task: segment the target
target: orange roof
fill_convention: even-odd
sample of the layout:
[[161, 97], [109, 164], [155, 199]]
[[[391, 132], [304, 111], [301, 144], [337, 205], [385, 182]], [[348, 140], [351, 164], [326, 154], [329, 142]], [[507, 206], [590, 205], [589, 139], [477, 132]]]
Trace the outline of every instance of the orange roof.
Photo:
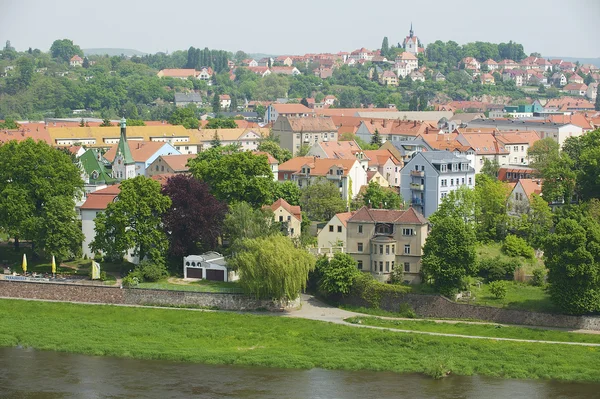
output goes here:
[[333, 122], [330, 117], [287, 117], [288, 121], [293, 132], [332, 132], [337, 131], [337, 128]]
[[194, 69], [164, 69], [160, 71], [159, 72], [160, 76], [170, 77], [183, 78], [191, 76], [194, 77], [197, 75], [197, 71]]
[[364, 206], [356, 212], [353, 216], [348, 219], [348, 221], [357, 222], [378, 222], [387, 223], [410, 224], [424, 224], [428, 223], [427, 219], [420, 213], [415, 210], [411, 207], [406, 210], [371, 209]]
[[494, 134], [490, 133], [463, 133], [458, 137], [458, 141], [473, 148], [477, 154], [507, 154], [510, 152], [504, 148], [504, 144], [498, 142]]
[[357, 212], [353, 211], [352, 212], [348, 212], [340, 213], [336, 214], [336, 215], [340, 221], [344, 226], [345, 227], [347, 227], [347, 221]]
[[332, 167], [337, 167], [343, 170], [343, 175], [347, 175], [349, 171], [357, 160], [355, 159], [328, 159], [312, 157], [295, 157], [280, 165], [279, 166], [279, 172], [283, 171], [295, 173], [299, 173], [303, 166], [308, 166], [310, 169], [310, 176], [326, 176]]
[[426, 122], [410, 121], [406, 120], [384, 120], [368, 119], [363, 121], [365, 126], [371, 134], [374, 134], [376, 129], [381, 134], [391, 134], [413, 136], [415, 137], [421, 134], [428, 134], [430, 130], [437, 132], [440, 130]]
[[165, 173], [163, 174], [158, 174], [151, 177], [151, 179], [152, 179], [159, 182], [163, 187], [167, 184], [168, 180], [176, 174], [172, 173]]
[[524, 191], [528, 198], [530, 198], [532, 194], [535, 194], [540, 195], [542, 192], [542, 181], [539, 179], [519, 179], [518, 183], [523, 187], [523, 191]]
[[120, 192], [120, 184], [116, 184], [97, 191], [93, 192], [89, 194], [86, 200], [80, 209], [87, 210], [85, 209], [94, 210], [105, 210], [109, 203], [113, 202], [115, 198]]
[[271, 210], [275, 212], [275, 211], [281, 207], [287, 211], [294, 216], [297, 220], [302, 221], [301, 209], [300, 206], [293, 206], [288, 203], [288, 202], [281, 198], [277, 200], [270, 206]]
[[302, 104], [282, 104], [274, 103], [270, 106], [276, 110], [278, 114], [310, 114], [314, 111], [307, 107]]
[[328, 108], [326, 109], [319, 109], [314, 111], [319, 115], [328, 116], [355, 116], [359, 112], [366, 112], [364, 111], [373, 112], [397, 112], [397, 109], [391, 108]]
[[501, 142], [505, 145], [514, 144], [519, 144], [526, 143], [531, 146], [532, 144], [540, 139], [540, 137], [537, 132], [533, 131], [505, 131], [496, 133], [496, 139]]
[[551, 122], [556, 123], [570, 123], [574, 125], [578, 126], [585, 130], [592, 130], [593, 128], [588, 119], [582, 114], [576, 113], [578, 114], [566, 115], [549, 115], [548, 118]]
[[[163, 146], [168, 143], [163, 142], [147, 141], [142, 141], [128, 140], [127, 143], [130, 149], [132, 157], [135, 162], [145, 162]], [[104, 154], [104, 158], [112, 162], [116, 155], [116, 151], [119, 144], [115, 144]]]
[[4, 143], [10, 141], [15, 140], [19, 142], [30, 138], [36, 141], [40, 140], [45, 142], [50, 145], [53, 145], [52, 140], [48, 132], [45, 128], [39, 129], [40, 128], [33, 129], [22, 126], [19, 130], [0, 130], [0, 143]]
[[178, 154], [176, 155], [162, 155], [161, 158], [173, 171], [178, 172], [187, 171], [188, 169], [187, 164], [188, 160], [196, 156], [192, 154]]
[[390, 158], [395, 165], [401, 165], [401, 162], [398, 161], [389, 150], [385, 149], [380, 149], [378, 150], [365, 150], [364, 153], [369, 160], [369, 166], [383, 166]]
[[349, 159], [356, 159], [355, 153], [361, 150], [360, 146], [353, 140], [351, 141], [337, 141], [323, 142], [317, 143], [322, 149], [326, 153], [326, 158]]
[[268, 163], [270, 164], [274, 164], [278, 163], [278, 160], [268, 153], [263, 151], [253, 151], [252, 153], [255, 155], [266, 155], [268, 159]]

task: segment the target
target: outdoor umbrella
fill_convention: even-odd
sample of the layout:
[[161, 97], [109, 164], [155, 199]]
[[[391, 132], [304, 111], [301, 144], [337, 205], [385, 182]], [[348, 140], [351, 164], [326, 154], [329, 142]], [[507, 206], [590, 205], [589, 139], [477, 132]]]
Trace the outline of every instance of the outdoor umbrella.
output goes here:
[[27, 268], [27, 261], [26, 254], [23, 254], [22, 269], [24, 274], [25, 272], [26, 274]]
[[52, 274], [56, 274], [56, 266], [55, 257], [53, 254], [52, 258], [52, 262], [51, 266]]

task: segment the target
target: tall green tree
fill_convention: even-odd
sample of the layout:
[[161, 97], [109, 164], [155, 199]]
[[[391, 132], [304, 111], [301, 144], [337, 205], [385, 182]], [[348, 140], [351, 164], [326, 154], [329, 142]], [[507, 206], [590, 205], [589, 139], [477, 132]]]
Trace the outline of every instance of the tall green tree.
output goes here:
[[265, 140], [261, 141], [257, 149], [260, 151], [265, 152], [273, 156], [280, 164], [285, 162], [292, 158], [292, 154], [290, 150], [282, 148], [278, 143], [274, 141], [269, 139], [270, 140]]
[[54, 255], [57, 262], [74, 258], [80, 255], [82, 250], [81, 246], [84, 238], [79, 221], [77, 217], [72, 199], [64, 197], [51, 197], [45, 205], [41, 217], [36, 219], [36, 232], [35, 241], [38, 245], [48, 257]]
[[342, 294], [343, 295], [348, 294], [355, 280], [362, 272], [358, 270], [356, 260], [349, 255], [344, 253], [336, 253], [331, 260], [324, 256], [317, 261], [320, 278], [318, 284], [319, 289], [328, 295]]
[[221, 105], [219, 93], [216, 90], [215, 92], [212, 101], [212, 109], [215, 114], [219, 113], [221, 110]]
[[289, 238], [279, 235], [269, 237], [245, 240], [242, 244], [242, 250], [232, 258], [231, 264], [237, 267], [240, 277], [240, 284], [247, 293], [257, 298], [288, 301], [296, 299], [306, 286], [309, 272], [314, 269], [315, 258], [303, 249], [297, 249]]
[[480, 217], [480, 211], [479, 204], [477, 200], [477, 195], [474, 189], [469, 188], [466, 186], [461, 186], [456, 190], [450, 191], [447, 196], [443, 198], [437, 210], [429, 217], [430, 223], [435, 224], [438, 219], [447, 217], [461, 220], [474, 231], [476, 231], [476, 222]]
[[251, 205], [245, 202], [239, 202], [230, 206], [229, 210], [225, 217], [223, 230], [226, 237], [229, 241], [229, 245], [233, 252], [239, 249], [243, 240], [270, 236], [279, 233], [278, 227], [273, 224], [273, 212], [267, 208], [254, 209]]
[[577, 183], [576, 191], [583, 200], [588, 200], [594, 198], [600, 198], [600, 128], [579, 137], [571, 137], [566, 140], [563, 146], [563, 158], [567, 155], [572, 162], [573, 170], [575, 174]]
[[53, 58], [57, 58], [63, 61], [68, 62], [75, 55], [84, 56], [83, 52], [79, 46], [74, 44], [72, 40], [66, 39], [60, 40], [55, 40], [51, 46], [50, 51]]
[[384, 37], [382, 42], [381, 49], [380, 54], [381, 52], [381, 56], [386, 57], [388, 56], [390, 50], [389, 43], [387, 35], [386, 37]]
[[103, 252], [113, 259], [120, 260], [130, 251], [141, 260], [147, 257], [156, 262], [163, 260], [169, 247], [167, 237], [162, 228], [162, 217], [169, 208], [172, 202], [168, 196], [162, 194], [160, 183], [152, 179], [142, 176], [137, 177], [123, 181], [116, 201], [108, 205], [105, 212], [98, 214], [95, 220], [96, 228], [96, 235], [89, 247], [95, 252]]
[[481, 173], [495, 179], [498, 177], [498, 173], [500, 166], [497, 160], [495, 159], [491, 161], [489, 159], [485, 159], [484, 161], [484, 165], [482, 166]]
[[549, 290], [552, 301], [564, 312], [572, 314], [586, 314], [600, 311], [600, 227], [597, 221], [588, 216], [578, 219], [566, 218], [559, 221], [554, 232], [546, 240], [544, 246], [544, 262], [549, 271], [548, 276]]
[[288, 181], [278, 182], [280, 181], [274, 182], [272, 201], [273, 200], [274, 203], [277, 199], [281, 198], [287, 201], [291, 205], [295, 206], [300, 205], [300, 200], [302, 193], [300, 189], [297, 184], [291, 181], [287, 180]]
[[372, 137], [371, 138], [371, 143], [369, 144], [377, 146], [379, 148], [382, 144], [382, 140], [379, 132], [378, 129], [375, 129], [375, 131]]
[[[50, 146], [44, 142], [28, 139], [20, 142], [10, 141], [0, 145], [0, 229], [15, 239], [15, 248], [18, 248], [19, 239], [32, 240], [37, 253], [60, 249], [60, 255], [67, 254], [68, 250], [55, 241], [54, 232], [63, 229], [64, 239], [72, 241], [74, 245], [81, 243], [81, 235], [73, 233], [80, 227], [78, 223], [69, 212], [65, 211], [52, 216], [48, 213], [55, 211], [58, 204], [72, 210], [75, 206], [75, 199], [80, 197], [83, 186], [80, 171], [67, 154]], [[52, 226], [51, 222], [64, 223], [64, 226]], [[54, 236], [50, 238], [42, 232], [48, 232]]]
[[375, 181], [370, 181], [363, 195], [359, 197], [356, 204], [356, 208], [363, 206], [370, 206], [379, 209], [400, 209], [402, 205], [402, 199], [397, 191], [388, 187], [382, 187]]
[[310, 184], [309, 186], [302, 188], [302, 195], [300, 201], [301, 206], [304, 212], [306, 212], [310, 220], [317, 221], [328, 221], [337, 213], [346, 211], [346, 202], [341, 198], [338, 186], [325, 179], [321, 178]]
[[427, 282], [431, 282], [438, 292], [451, 297], [462, 288], [464, 277], [476, 275], [477, 270], [475, 245], [476, 239], [474, 232], [461, 219], [445, 217], [436, 220], [423, 248], [422, 272]]
[[508, 220], [506, 206], [509, 188], [504, 182], [500, 181], [483, 174], [476, 175], [475, 196], [478, 209], [477, 232], [478, 239], [485, 241], [493, 240], [498, 241], [503, 240], [506, 234]]

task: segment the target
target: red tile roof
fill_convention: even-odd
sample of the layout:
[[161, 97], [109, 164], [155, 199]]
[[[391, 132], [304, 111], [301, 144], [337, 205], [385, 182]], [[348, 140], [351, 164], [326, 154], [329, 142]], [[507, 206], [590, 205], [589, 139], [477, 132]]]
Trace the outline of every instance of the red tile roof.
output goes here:
[[114, 200], [120, 192], [120, 186], [118, 183], [117, 185], [107, 186], [109, 187], [90, 193], [86, 200], [80, 209], [85, 210], [105, 210], [109, 203], [113, 202]]
[[275, 212], [275, 211], [281, 207], [287, 211], [294, 216], [297, 220], [302, 221], [301, 209], [300, 206], [293, 206], [288, 203], [288, 202], [281, 198], [277, 200], [270, 206], [271, 210]]
[[353, 222], [377, 222], [386, 223], [409, 224], [417, 224], [419, 225], [428, 223], [427, 219], [420, 213], [411, 207], [406, 210], [371, 209], [364, 206], [358, 210], [348, 221]]

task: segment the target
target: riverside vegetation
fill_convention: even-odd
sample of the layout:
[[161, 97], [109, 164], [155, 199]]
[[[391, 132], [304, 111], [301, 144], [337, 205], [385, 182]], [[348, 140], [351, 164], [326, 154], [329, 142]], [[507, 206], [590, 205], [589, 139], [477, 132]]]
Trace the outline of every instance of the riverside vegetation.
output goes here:
[[483, 340], [467, 340], [459, 338], [422, 336], [337, 325], [308, 320], [244, 314], [103, 306], [6, 300], [0, 300], [0, 318], [12, 322], [0, 324], [0, 346], [9, 347], [19, 346], [84, 354], [195, 362], [199, 363], [245, 365], [290, 368], [318, 368], [352, 370], [368, 370], [423, 373], [436, 377], [449, 374], [470, 375], [475, 374], [508, 378], [537, 378], [576, 381], [600, 381], [600, 358], [598, 348], [531, 343], [502, 342]]

